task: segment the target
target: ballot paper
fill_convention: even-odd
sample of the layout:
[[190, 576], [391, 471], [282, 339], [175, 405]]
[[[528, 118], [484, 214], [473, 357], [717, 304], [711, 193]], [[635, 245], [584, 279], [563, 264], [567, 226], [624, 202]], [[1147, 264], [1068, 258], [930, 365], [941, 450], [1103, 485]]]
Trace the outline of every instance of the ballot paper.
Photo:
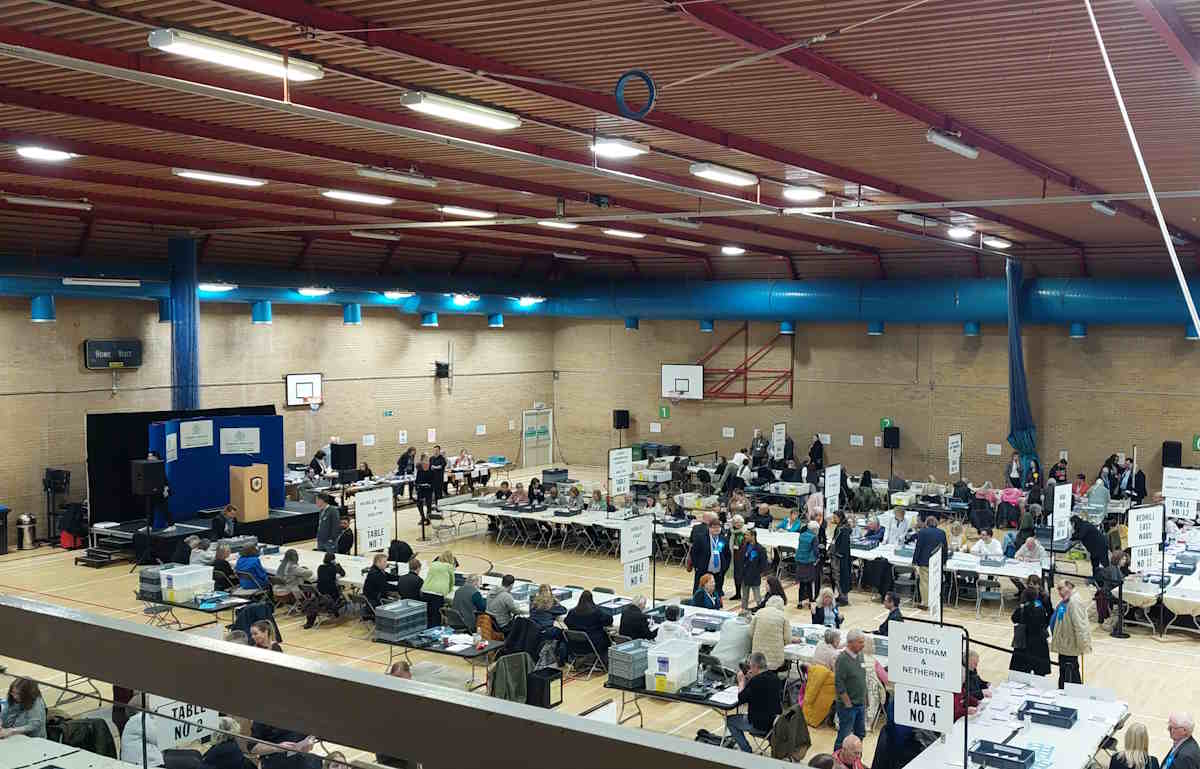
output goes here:
[[710, 701], [718, 704], [727, 705], [737, 704], [739, 691], [737, 685], [732, 685], [711, 696]]
[[472, 644], [468, 643], [463, 644], [452, 644], [445, 648], [447, 651], [453, 653], [458, 653], [463, 652], [470, 648], [471, 648]]

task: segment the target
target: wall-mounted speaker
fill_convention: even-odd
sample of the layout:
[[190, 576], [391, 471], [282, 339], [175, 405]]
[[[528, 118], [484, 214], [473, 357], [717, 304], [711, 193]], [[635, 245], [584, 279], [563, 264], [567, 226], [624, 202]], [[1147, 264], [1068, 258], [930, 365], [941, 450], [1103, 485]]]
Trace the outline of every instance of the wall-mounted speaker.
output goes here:
[[883, 434], [883, 447], [889, 449], [900, 449], [900, 429], [896, 426], [885, 427]]
[[613, 410], [613, 429], [619, 430], [628, 429], [630, 425], [630, 412], [627, 410]]
[[1182, 444], [1178, 441], [1164, 441], [1162, 444], [1162, 467], [1178, 468], [1182, 467]]

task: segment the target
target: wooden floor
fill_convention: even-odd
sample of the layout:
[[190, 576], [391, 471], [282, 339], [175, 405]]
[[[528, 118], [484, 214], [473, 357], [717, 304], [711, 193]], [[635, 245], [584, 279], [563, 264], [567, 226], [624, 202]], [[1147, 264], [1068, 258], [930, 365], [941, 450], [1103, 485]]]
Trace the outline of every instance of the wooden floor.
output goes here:
[[[1133, 720], [1144, 722], [1150, 731], [1153, 752], [1161, 757], [1170, 746], [1165, 724], [1169, 711], [1184, 710], [1200, 714], [1200, 637], [1175, 630], [1161, 641], [1144, 628], [1129, 628], [1131, 639], [1116, 640], [1093, 624], [1094, 653], [1084, 659], [1085, 683], [1115, 689], [1129, 704]], [[141, 605], [134, 597], [138, 577], [124, 564], [97, 570], [73, 566], [74, 553], [46, 548], [0, 556], [0, 592], [73, 607], [96, 614], [140, 620]], [[448, 545], [468, 569], [492, 563], [493, 569], [536, 581], [606, 587], [623, 592], [622, 571], [617, 558], [495, 545], [481, 534], [464, 536]], [[303, 630], [303, 617], [280, 619], [286, 653], [383, 673], [389, 649], [354, 636], [363, 634], [357, 623]], [[645, 727], [691, 740], [698, 729], [720, 730], [719, 718], [702, 706], [644, 701]], [[1007, 647], [1011, 642], [1010, 601], [1000, 616], [994, 603], [985, 606], [980, 620], [972, 609], [947, 607], [945, 620], [966, 625], [972, 638]], [[614, 694], [604, 688], [602, 675], [589, 680], [571, 680], [565, 685], [563, 711], [576, 714]], [[857, 592], [847, 608], [844, 629], [877, 627], [886, 612], [867, 593]], [[660, 598], [690, 594], [691, 575], [680, 568], [658, 566], [657, 593]], [[401, 534], [426, 561], [447, 548], [445, 544], [419, 542], [416, 509], [401, 512]], [[1004, 680], [1007, 671], [1008, 655], [981, 648], [981, 672], [986, 680]], [[61, 683], [62, 675], [19, 660], [0, 658], [12, 673]], [[830, 751], [834, 735], [830, 729], [813, 729], [813, 754]], [[601, 479], [602, 468], [577, 467], [570, 474], [588, 482]], [[447, 665], [445, 657], [413, 652], [413, 662], [428, 657]], [[793, 587], [787, 586], [793, 602], [787, 614], [799, 618]], [[526, 480], [535, 470], [514, 472], [511, 480]], [[865, 758], [874, 755], [874, 734], [869, 734]], [[361, 755], [361, 750], [346, 750], [351, 761]], [[197, 615], [179, 612], [185, 623]], [[75, 709], [95, 706], [78, 702]], [[312, 543], [297, 543], [296, 547], [312, 547]], [[102, 685], [104, 697], [112, 692]]]

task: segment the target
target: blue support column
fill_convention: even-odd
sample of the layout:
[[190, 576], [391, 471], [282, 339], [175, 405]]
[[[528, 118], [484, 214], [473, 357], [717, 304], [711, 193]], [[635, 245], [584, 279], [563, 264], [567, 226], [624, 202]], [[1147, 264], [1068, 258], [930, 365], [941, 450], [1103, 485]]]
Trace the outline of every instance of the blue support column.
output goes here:
[[191, 238], [170, 238], [168, 242], [168, 253], [170, 268], [171, 335], [172, 341], [172, 410], [193, 410], [199, 408], [198, 328], [199, 313], [197, 258], [197, 241]]

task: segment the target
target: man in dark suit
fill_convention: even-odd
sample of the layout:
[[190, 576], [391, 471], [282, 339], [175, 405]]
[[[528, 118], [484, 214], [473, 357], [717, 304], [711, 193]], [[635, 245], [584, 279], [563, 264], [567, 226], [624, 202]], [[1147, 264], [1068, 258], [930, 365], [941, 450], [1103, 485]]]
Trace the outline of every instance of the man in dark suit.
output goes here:
[[690, 556], [694, 577], [694, 585], [698, 590], [700, 578], [706, 573], [712, 573], [715, 579], [717, 595], [723, 595], [723, 582], [725, 574], [731, 562], [731, 556], [728, 539], [722, 536], [722, 527], [718, 517], [712, 513], [706, 513], [702, 523], [693, 528], [691, 535], [692, 547]]
[[231, 504], [227, 504], [220, 515], [214, 517], [212, 524], [212, 532], [210, 539], [214, 542], [227, 538], [235, 537], [238, 529], [236, 517], [238, 512], [237, 508]]
[[340, 529], [336, 544], [337, 553], [344, 555], [350, 554], [354, 548], [355, 538], [355, 532], [350, 526], [350, 520], [348, 516], [341, 516], [339, 522]]
[[422, 564], [418, 559], [414, 558], [408, 562], [409, 569], [408, 573], [399, 577], [397, 581], [397, 588], [400, 598], [415, 600], [421, 600], [421, 593], [423, 585], [423, 580], [420, 575]]
[[1168, 731], [1173, 743], [1162, 763], [1163, 768], [1176, 769], [1200, 769], [1200, 748], [1193, 736], [1194, 722], [1192, 714], [1184, 712], [1171, 713], [1168, 722]]
[[649, 622], [644, 612], [646, 601], [644, 596], [639, 595], [634, 597], [632, 603], [624, 608], [621, 615], [618, 633], [632, 640], [642, 639], [649, 640], [654, 640], [657, 634], [657, 630], [650, 630]]
[[943, 569], [946, 562], [948, 551], [948, 543], [945, 533], [938, 525], [938, 519], [934, 516], [930, 516], [925, 519], [925, 524], [918, 534], [914, 548], [913, 563], [917, 568], [921, 604], [918, 607], [924, 609], [928, 606], [929, 576], [929, 562], [932, 555], [940, 549], [942, 553], [942, 559]]

